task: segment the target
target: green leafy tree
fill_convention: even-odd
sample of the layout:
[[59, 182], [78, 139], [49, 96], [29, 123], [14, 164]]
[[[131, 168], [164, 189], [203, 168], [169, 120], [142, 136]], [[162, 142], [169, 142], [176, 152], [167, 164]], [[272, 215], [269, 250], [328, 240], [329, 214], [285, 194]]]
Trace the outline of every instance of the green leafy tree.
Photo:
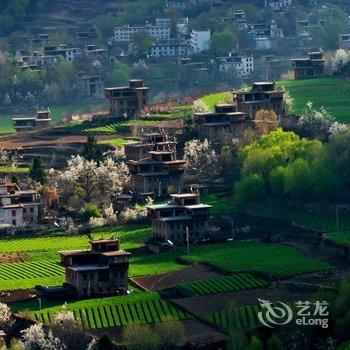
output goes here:
[[43, 185], [44, 184], [47, 182], [47, 177], [45, 168], [41, 157], [35, 157], [33, 160], [32, 166], [30, 170], [29, 174], [32, 180], [39, 183]]
[[130, 77], [130, 68], [126, 63], [118, 62], [117, 62], [113, 70], [109, 76], [107, 80], [109, 85], [118, 86], [124, 85], [129, 81]]
[[310, 167], [307, 161], [303, 159], [297, 159], [289, 166], [286, 169], [285, 175], [284, 192], [294, 198], [298, 199], [305, 198], [309, 197], [312, 193], [312, 189], [311, 174]]
[[99, 209], [95, 204], [91, 203], [87, 203], [80, 209], [79, 214], [79, 216], [82, 220], [87, 221], [91, 218], [93, 217], [95, 218], [99, 218], [101, 217], [101, 213]]
[[157, 333], [161, 340], [162, 347], [165, 349], [176, 349], [185, 345], [186, 341], [186, 332], [184, 327], [181, 321], [175, 319], [171, 316], [167, 316], [161, 323], [156, 324], [155, 328], [155, 332]]
[[234, 188], [235, 197], [236, 201], [241, 207], [246, 208], [248, 204], [261, 199], [265, 195], [265, 191], [264, 180], [262, 176], [258, 174], [252, 174], [235, 183]]
[[148, 55], [153, 45], [153, 39], [149, 36], [147, 32], [143, 31], [137, 31], [139, 32], [135, 32], [132, 36], [132, 41], [135, 46], [136, 50], [135, 51], [137, 55], [138, 56], [142, 57], [143, 56]]
[[232, 50], [235, 46], [235, 40], [236, 38], [235, 33], [228, 29], [225, 29], [224, 31], [218, 32], [213, 33], [210, 40], [210, 48], [212, 52], [215, 56], [219, 56], [224, 54]]
[[93, 134], [91, 134], [87, 136], [87, 141], [85, 144], [81, 155], [87, 160], [90, 161], [95, 161], [98, 165], [102, 159], [102, 152], [100, 148], [98, 146], [97, 141]]
[[161, 344], [161, 340], [158, 334], [152, 329], [147, 325], [127, 325], [123, 330], [122, 334], [124, 345], [127, 350], [154, 350], [159, 349]]

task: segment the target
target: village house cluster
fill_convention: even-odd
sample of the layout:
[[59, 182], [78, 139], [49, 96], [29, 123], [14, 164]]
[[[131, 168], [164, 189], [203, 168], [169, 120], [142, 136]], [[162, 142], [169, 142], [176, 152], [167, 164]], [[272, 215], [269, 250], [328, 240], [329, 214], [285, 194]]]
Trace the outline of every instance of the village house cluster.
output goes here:
[[228, 134], [234, 137], [241, 137], [247, 126], [252, 125], [257, 122], [253, 119], [259, 110], [263, 110], [274, 111], [280, 120], [283, 114], [283, 98], [284, 92], [275, 88], [275, 82], [255, 82], [249, 91], [235, 93], [233, 97], [233, 104], [219, 104], [215, 106], [215, 111], [211, 112], [195, 113], [195, 123], [197, 132], [200, 137], [212, 140], [217, 140]]

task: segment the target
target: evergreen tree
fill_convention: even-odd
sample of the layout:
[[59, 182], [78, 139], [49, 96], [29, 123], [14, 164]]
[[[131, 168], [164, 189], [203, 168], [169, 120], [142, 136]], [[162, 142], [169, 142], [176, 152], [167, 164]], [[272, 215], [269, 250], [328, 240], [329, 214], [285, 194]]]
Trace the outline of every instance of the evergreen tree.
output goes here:
[[42, 158], [40, 157], [35, 157], [29, 174], [32, 180], [41, 184], [45, 184], [47, 180], [47, 177], [44, 165], [43, 166]]
[[99, 164], [102, 159], [102, 152], [98, 147], [96, 138], [92, 135], [88, 135], [87, 140], [87, 141], [82, 152], [82, 156], [87, 160], [90, 161], [92, 160]]

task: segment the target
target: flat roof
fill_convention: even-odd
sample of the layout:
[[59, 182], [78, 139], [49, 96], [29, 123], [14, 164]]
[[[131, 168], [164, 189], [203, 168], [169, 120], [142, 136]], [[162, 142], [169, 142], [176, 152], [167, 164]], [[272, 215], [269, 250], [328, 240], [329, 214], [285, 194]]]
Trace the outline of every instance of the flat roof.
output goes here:
[[165, 217], [157, 218], [154, 220], [164, 222], [181, 221], [190, 221], [192, 220], [192, 216], [187, 216], [183, 215], [185, 216], [179, 216]]
[[185, 208], [188, 209], [209, 209], [213, 207], [211, 205], [203, 204], [196, 204], [194, 205], [185, 205]]
[[185, 193], [181, 194], [171, 194], [170, 196], [173, 198], [195, 198], [199, 196], [198, 194], [190, 193]]
[[108, 257], [119, 256], [128, 256], [132, 254], [123, 250], [118, 250], [120, 251], [103, 252], [101, 254]]
[[177, 205], [165, 203], [166, 204], [160, 204], [150, 205], [146, 207], [150, 209], [152, 210], [163, 209], [175, 209], [180, 207], [181, 206]]
[[105, 243], [119, 243], [119, 239], [112, 238], [110, 239], [104, 239], [90, 240], [88, 241], [92, 244]]
[[77, 271], [83, 271], [100, 270], [104, 270], [109, 269], [109, 266], [107, 265], [80, 265], [78, 266], [70, 266], [66, 267], [70, 270]]

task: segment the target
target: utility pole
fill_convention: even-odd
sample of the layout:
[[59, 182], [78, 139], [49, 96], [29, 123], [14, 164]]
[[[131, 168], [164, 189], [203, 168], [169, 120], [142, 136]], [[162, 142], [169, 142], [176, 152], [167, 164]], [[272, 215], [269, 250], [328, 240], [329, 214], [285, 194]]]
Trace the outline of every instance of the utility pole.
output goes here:
[[189, 246], [189, 229], [187, 225], [186, 227], [186, 234], [187, 248], [187, 253], [189, 256], [189, 251], [190, 247]]

